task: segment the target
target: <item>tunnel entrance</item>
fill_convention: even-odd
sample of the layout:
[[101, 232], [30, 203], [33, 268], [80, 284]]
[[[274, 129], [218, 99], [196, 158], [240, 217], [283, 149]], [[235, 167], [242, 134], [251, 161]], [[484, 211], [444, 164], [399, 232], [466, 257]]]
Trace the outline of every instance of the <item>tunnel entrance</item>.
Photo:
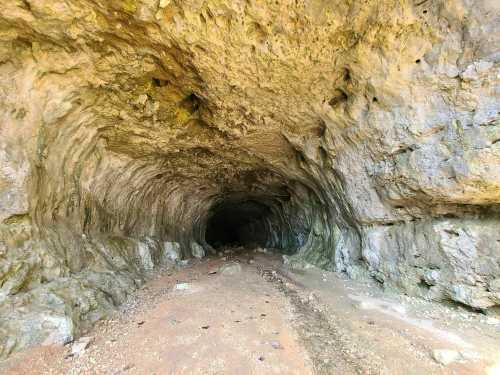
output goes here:
[[205, 237], [207, 243], [216, 248], [228, 246], [234, 246], [253, 247], [258, 246], [265, 247], [269, 241], [270, 233], [270, 222], [271, 210], [267, 205], [253, 200], [245, 200], [247, 201], [230, 202], [219, 204], [213, 211], [207, 222]]

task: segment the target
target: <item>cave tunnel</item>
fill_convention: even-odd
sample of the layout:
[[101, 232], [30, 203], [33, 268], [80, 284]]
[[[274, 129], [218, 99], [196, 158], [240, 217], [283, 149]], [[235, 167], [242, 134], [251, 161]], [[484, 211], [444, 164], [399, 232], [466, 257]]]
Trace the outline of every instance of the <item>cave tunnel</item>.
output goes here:
[[225, 246], [240, 246], [247, 247], [258, 246], [265, 247], [270, 241], [270, 222], [272, 213], [269, 207], [264, 204], [254, 200], [245, 200], [247, 201], [224, 203], [219, 205], [213, 209], [210, 218], [208, 219], [205, 236], [207, 243], [216, 249]]
[[497, 45], [492, 31], [498, 24], [496, 2], [431, 1], [427, 2], [356, 1], [184, 1], [134, 0], [112, 1], [10, 1], [0, 8], [0, 324], [0, 359], [63, 333], [70, 340], [121, 303], [156, 271], [213, 261], [209, 256], [221, 248], [248, 249], [263, 248], [292, 269], [311, 265], [352, 278], [370, 278], [385, 287], [430, 300], [451, 300], [481, 310], [500, 308], [500, 143]]
[[[312, 227], [318, 220], [325, 226], [324, 219], [325, 208], [321, 206], [315, 193], [300, 184], [291, 182], [287, 185], [277, 184], [268, 184], [263, 181], [254, 181], [260, 186], [258, 193], [251, 189], [235, 191], [220, 194], [213, 198], [203, 211], [199, 225], [195, 225], [194, 237], [198, 239], [200, 243], [207, 244], [209, 248], [217, 249], [230, 247], [235, 248], [253, 249], [257, 247], [266, 248], [285, 254], [295, 254], [301, 249], [314, 247], [315, 238], [312, 234]], [[303, 201], [308, 201], [309, 205], [304, 205]]]

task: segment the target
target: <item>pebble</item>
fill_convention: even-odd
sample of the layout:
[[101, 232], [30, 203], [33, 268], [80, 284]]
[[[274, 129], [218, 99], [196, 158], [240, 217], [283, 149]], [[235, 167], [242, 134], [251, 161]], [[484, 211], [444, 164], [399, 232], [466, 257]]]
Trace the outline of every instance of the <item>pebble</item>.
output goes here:
[[174, 290], [189, 290], [190, 288], [190, 287], [189, 283], [179, 283], [174, 286]]
[[240, 264], [235, 262], [231, 262], [233, 263], [228, 263], [221, 266], [219, 270], [220, 273], [224, 275], [235, 275], [241, 272], [242, 269]]
[[491, 325], [500, 325], [500, 320], [496, 318], [490, 317], [488, 317], [485, 322], [486, 324]]
[[76, 341], [72, 344], [71, 351], [71, 355], [76, 356], [82, 355], [88, 347], [89, 346], [92, 339], [91, 337], [82, 337]]
[[283, 348], [280, 342], [273, 340], [275, 341], [271, 341], [270, 344], [274, 349], [283, 349]]
[[481, 359], [481, 355], [480, 357], [479, 353], [475, 352], [474, 351], [465, 349], [460, 351], [460, 354], [463, 359], [469, 361], [477, 361]]
[[460, 353], [454, 350], [446, 349], [437, 349], [432, 352], [432, 356], [435, 361], [445, 366], [460, 359], [461, 357]]
[[203, 247], [199, 244], [197, 242], [193, 242], [191, 245], [191, 253], [195, 258], [200, 259], [204, 257], [205, 255], [205, 251]]

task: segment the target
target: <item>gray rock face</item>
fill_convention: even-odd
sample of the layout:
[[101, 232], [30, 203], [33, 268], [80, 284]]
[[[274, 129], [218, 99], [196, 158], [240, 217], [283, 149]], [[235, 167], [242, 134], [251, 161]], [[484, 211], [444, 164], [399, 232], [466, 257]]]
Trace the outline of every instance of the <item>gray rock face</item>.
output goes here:
[[492, 276], [500, 274], [500, 265], [497, 260], [500, 249], [500, 232], [497, 220], [485, 219], [442, 219], [419, 221], [388, 226], [375, 226], [366, 230], [366, 241], [362, 253], [372, 275], [383, 283], [401, 288], [411, 293], [433, 299], [450, 299], [480, 309], [488, 308], [497, 304], [495, 290], [487, 291]]
[[172, 242], [168, 241], [164, 243], [164, 257], [166, 261], [170, 261], [175, 263], [181, 259], [181, 253], [180, 244], [176, 242]]
[[196, 258], [200, 259], [204, 257], [205, 255], [205, 251], [201, 245], [196, 242], [192, 242], [194, 243], [191, 243], [191, 255]]
[[[289, 264], [314, 264], [355, 277], [370, 275], [387, 287], [435, 300], [452, 300], [479, 309], [492, 309], [500, 304], [500, 161], [498, 5], [493, 1], [441, 0], [415, 3], [386, 0], [319, 2], [156, 1], [134, 0], [103, 2], [9, 1], [0, 8], [0, 289], [0, 357], [46, 340], [69, 340], [122, 301], [158, 264], [177, 262], [181, 256], [199, 256], [219, 239], [283, 251]], [[217, 235], [207, 236], [210, 222], [222, 212], [221, 222], [232, 230], [215, 230]]]

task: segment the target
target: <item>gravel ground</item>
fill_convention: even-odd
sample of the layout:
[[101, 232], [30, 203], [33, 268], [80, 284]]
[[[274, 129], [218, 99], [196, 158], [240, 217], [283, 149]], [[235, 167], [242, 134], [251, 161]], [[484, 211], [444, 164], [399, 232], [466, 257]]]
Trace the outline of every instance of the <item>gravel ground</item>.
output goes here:
[[280, 256], [261, 252], [238, 252], [230, 250], [215, 257], [192, 261], [186, 266], [173, 270], [163, 270], [141, 289], [131, 295], [128, 302], [109, 318], [100, 322], [75, 343], [62, 347], [40, 347], [18, 354], [0, 365], [0, 374], [127, 374], [301, 374], [493, 374], [500, 361], [500, 324], [496, 319], [455, 307], [449, 307], [404, 296], [386, 294], [374, 284], [344, 280], [337, 275], [313, 268], [294, 272], [283, 267]]

